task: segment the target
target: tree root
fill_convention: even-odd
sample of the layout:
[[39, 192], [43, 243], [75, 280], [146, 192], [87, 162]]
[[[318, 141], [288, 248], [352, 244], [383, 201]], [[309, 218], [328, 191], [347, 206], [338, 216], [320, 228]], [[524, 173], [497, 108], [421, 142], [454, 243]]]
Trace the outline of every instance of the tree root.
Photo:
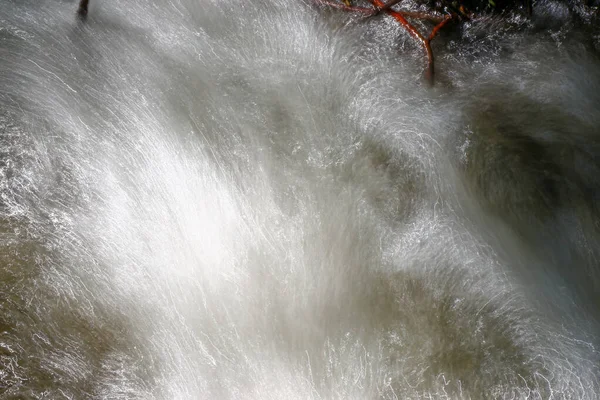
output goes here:
[[[381, 13], [386, 13], [400, 23], [405, 30], [416, 40], [420, 43], [426, 54], [427, 60], [427, 65], [424, 75], [428, 82], [433, 85], [434, 81], [434, 56], [431, 46], [431, 42], [437, 35], [442, 28], [456, 17], [452, 14], [448, 14], [444, 16], [420, 12], [395, 11], [391, 8], [402, 0], [391, 0], [385, 3], [381, 0], [368, 0], [375, 7], [371, 8], [354, 6], [345, 1], [341, 3], [334, 0], [313, 0], [319, 3], [331, 7], [348, 11], [361, 13], [370, 16], [375, 16]], [[427, 38], [420, 32], [409, 22], [407, 18], [431, 21], [436, 24]]]

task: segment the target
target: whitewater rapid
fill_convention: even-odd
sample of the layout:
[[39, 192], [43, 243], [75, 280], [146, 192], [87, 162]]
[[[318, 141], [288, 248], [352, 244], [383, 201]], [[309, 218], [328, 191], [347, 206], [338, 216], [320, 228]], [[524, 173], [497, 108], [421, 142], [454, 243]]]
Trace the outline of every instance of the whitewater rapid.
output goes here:
[[449, 28], [433, 40], [437, 82], [432, 88], [423, 78], [424, 54], [411, 37], [387, 15], [366, 19], [304, 1], [281, 0], [92, 1], [87, 21], [77, 19], [73, 1], [0, 0], [0, 399], [597, 399], [600, 395], [600, 71], [598, 32], [578, 27], [579, 15], [557, 2], [538, 1], [533, 23], [525, 17], [488, 18]]

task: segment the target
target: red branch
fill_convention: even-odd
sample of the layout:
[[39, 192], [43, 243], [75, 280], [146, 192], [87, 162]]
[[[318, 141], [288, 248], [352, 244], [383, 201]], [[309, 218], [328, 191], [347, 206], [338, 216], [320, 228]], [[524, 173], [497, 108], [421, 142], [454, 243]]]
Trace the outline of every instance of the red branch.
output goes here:
[[448, 15], [435, 26], [432, 31], [428, 39], [430, 42], [438, 33], [452, 18], [452, 16]]
[[[408, 33], [419, 42], [425, 51], [427, 56], [427, 67], [425, 71], [425, 77], [432, 85], [434, 81], [434, 57], [430, 42], [435, 38], [439, 32], [454, 16], [449, 15], [442, 17], [430, 14], [417, 12], [405, 12], [392, 10], [390, 6], [381, 0], [368, 0], [373, 4], [374, 9], [350, 6], [330, 0], [314, 0], [318, 2], [332, 7], [349, 11], [354, 11], [372, 15], [376, 15], [380, 12], [385, 12], [399, 22]], [[429, 36], [426, 39], [406, 18], [426, 19], [437, 23], [432, 30]]]

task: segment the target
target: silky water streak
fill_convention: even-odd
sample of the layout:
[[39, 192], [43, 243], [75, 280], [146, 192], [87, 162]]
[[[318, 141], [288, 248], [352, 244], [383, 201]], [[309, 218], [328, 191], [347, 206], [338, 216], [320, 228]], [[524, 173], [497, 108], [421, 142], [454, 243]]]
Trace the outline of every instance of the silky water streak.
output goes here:
[[394, 21], [384, 15], [367, 19], [299, 0], [94, 1], [86, 21], [77, 19], [75, 1], [0, 0], [0, 398], [16, 399], [597, 399], [600, 395], [599, 319], [600, 315], [600, 71], [597, 36], [576, 30], [569, 10], [557, 3], [539, 1], [534, 23], [524, 18], [477, 21], [447, 31], [435, 40], [436, 86], [424, 83], [422, 51]]

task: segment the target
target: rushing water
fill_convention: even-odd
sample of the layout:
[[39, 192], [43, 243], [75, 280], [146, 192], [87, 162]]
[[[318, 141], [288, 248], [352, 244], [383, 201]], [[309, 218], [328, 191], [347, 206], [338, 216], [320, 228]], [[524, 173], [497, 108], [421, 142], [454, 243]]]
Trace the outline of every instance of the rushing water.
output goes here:
[[365, 19], [291, 0], [252, 0], [92, 1], [88, 21], [78, 21], [73, 1], [0, 0], [0, 399], [599, 399], [600, 391], [600, 39], [584, 9], [539, 0], [532, 22], [523, 17], [482, 20], [448, 28], [434, 42], [437, 84], [432, 88], [421, 78], [425, 64], [422, 49], [388, 16]]

